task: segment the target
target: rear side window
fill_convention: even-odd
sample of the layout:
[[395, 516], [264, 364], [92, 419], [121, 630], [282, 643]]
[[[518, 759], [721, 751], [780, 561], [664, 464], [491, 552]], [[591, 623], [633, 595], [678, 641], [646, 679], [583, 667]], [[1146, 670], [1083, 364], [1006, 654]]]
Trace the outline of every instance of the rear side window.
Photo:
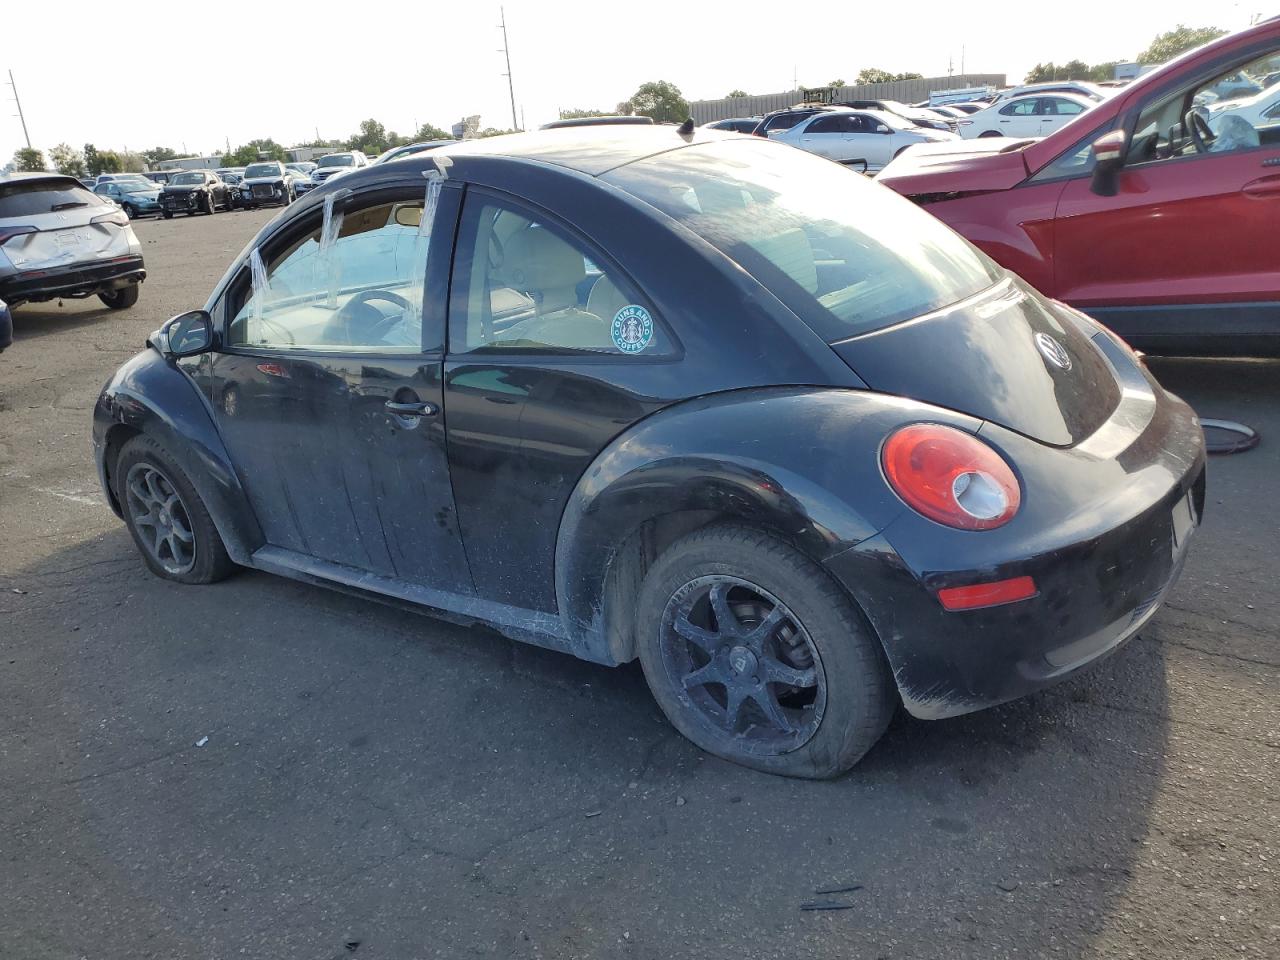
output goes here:
[[81, 206], [100, 206], [103, 201], [82, 186], [60, 181], [36, 181], [27, 183], [21, 182], [0, 185], [0, 218], [33, 216]]
[[562, 354], [606, 354], [650, 357], [671, 353], [671, 338], [625, 279], [609, 268], [575, 236], [554, 223], [516, 205], [473, 194], [466, 199], [458, 243], [449, 336], [451, 354], [483, 352], [548, 352]]
[[669, 151], [619, 167], [602, 178], [660, 209], [717, 248], [760, 282], [829, 342], [836, 342], [942, 308], [981, 291], [1003, 276], [999, 268], [936, 218], [891, 191], [823, 158], [779, 144], [755, 138], [708, 143]]

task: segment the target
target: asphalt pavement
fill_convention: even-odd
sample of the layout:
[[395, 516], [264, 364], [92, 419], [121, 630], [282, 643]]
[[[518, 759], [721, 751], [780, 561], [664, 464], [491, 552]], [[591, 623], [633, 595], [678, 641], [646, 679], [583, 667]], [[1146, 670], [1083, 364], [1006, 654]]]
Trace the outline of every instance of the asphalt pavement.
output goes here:
[[[224, 266], [274, 210], [138, 223], [150, 276], [134, 309], [111, 313], [94, 300], [18, 308], [14, 346], [0, 357], [0, 957], [28, 960], [130, 958], [726, 958], [1272, 958], [1280, 956], [1280, 527], [1280, 363], [1249, 361], [1157, 361], [1152, 369], [1205, 416], [1246, 420], [1263, 434], [1257, 450], [1211, 461], [1206, 518], [1172, 598], [1141, 636], [1084, 675], [1050, 691], [988, 712], [931, 724], [902, 718], [853, 773], [833, 783], [794, 782], [751, 772], [701, 754], [664, 722], [635, 667], [609, 669], [311, 586], [250, 572], [210, 587], [175, 586], [150, 576], [98, 491], [89, 445], [90, 410], [103, 381], [168, 316], [201, 305]], [[815, 900], [840, 909], [801, 910]]]

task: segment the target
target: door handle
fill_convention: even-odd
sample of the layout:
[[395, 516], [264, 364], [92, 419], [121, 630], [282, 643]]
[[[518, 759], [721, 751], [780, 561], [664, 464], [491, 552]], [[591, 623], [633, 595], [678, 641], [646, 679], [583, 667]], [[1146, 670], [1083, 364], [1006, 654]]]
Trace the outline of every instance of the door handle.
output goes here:
[[1256, 179], [1244, 185], [1241, 191], [1247, 196], [1261, 198], [1280, 197], [1280, 176], [1270, 176]]
[[387, 411], [401, 417], [430, 417], [438, 413], [438, 407], [432, 403], [424, 401], [416, 402], [399, 402], [389, 400], [384, 403]]

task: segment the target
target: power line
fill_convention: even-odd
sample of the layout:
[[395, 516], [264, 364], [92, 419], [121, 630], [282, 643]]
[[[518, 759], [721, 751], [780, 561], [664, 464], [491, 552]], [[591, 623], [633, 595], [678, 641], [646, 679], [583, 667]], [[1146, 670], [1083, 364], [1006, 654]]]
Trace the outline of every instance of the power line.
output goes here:
[[520, 129], [517, 116], [512, 75], [511, 71], [508, 40], [504, 8], [500, 6], [500, 15], [501, 19], [500, 28], [502, 30], [504, 46], [502, 51], [505, 57], [507, 71], [504, 75], [508, 80], [512, 114], [513, 129]]

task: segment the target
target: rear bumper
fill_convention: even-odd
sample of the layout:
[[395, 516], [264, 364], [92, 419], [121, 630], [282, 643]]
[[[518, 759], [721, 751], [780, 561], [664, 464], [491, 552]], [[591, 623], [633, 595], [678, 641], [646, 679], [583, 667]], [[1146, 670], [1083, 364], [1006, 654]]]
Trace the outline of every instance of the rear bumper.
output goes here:
[[[1187, 406], [1164, 394], [1161, 414], [1140, 441], [1114, 461], [1099, 462], [1098, 469], [1112, 477], [1113, 493], [1108, 500], [1041, 505], [1058, 508], [1059, 522], [1030, 532], [1005, 529], [978, 534], [922, 530], [930, 522], [911, 514], [901, 515], [880, 534], [826, 561], [829, 569], [856, 598], [881, 638], [905, 706], [916, 718], [938, 719], [975, 711], [1026, 695], [1059, 681], [1119, 648], [1152, 618], [1180, 573], [1205, 500], [1205, 458], [1200, 426]], [[976, 610], [946, 611], [937, 598], [938, 589], [1025, 576], [1033, 577], [1039, 592], [1030, 599]], [[1072, 473], [1071, 453], [1061, 451], [1065, 476]], [[1036, 484], [1029, 495], [1052, 493]], [[966, 539], [975, 546], [968, 556], [961, 546]]]
[[53, 269], [22, 272], [0, 279], [0, 299], [12, 304], [24, 302], [36, 302], [59, 298], [81, 298], [115, 290], [146, 279], [143, 257], [139, 256], [126, 256], [99, 263], [79, 264]]

